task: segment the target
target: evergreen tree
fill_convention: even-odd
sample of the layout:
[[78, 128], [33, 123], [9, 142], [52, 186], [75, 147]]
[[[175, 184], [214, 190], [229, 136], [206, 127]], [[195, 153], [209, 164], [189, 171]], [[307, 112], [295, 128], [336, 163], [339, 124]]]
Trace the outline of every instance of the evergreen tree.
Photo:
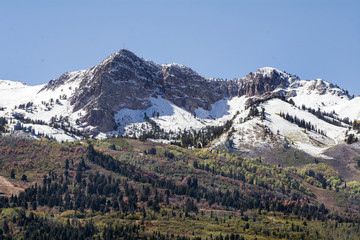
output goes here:
[[24, 174], [23, 173], [21, 180], [23, 181], [27, 181], [27, 176]]
[[13, 168], [11, 171], [11, 176], [9, 176], [13, 179], [15, 179], [15, 170]]
[[5, 219], [3, 222], [3, 228], [2, 229], [5, 234], [7, 234], [8, 233], [10, 229], [9, 228], [8, 223]]

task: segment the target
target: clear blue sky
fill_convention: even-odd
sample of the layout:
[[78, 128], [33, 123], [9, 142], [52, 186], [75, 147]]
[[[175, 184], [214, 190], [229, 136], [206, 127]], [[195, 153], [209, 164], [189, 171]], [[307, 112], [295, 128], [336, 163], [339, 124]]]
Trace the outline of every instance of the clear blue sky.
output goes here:
[[109, 55], [125, 47], [139, 56], [157, 63], [180, 63], [190, 67], [202, 75], [208, 77], [234, 78], [242, 77], [261, 67], [270, 66], [298, 75], [303, 79], [321, 78], [338, 85], [356, 95], [360, 94], [360, 0], [354, 0], [225, 0], [183, 0], [145, 0], [114, 1], [108, 0], [95, 1], [89, 0], [0, 0], [0, 79], [6, 79], [25, 82], [29, 85], [45, 83], [67, 71], [85, 69], [98, 64]]

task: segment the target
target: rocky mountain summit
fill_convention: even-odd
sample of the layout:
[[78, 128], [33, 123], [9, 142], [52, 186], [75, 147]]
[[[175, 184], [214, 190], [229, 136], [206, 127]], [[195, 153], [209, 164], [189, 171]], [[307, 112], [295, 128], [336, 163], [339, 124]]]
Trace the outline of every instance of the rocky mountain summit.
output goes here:
[[[296, 90], [302, 86], [298, 77], [269, 67], [263, 68], [240, 79], [226, 81], [221, 79], [213, 80], [208, 79], [198, 74], [192, 69], [179, 64], [168, 64], [160, 65], [143, 59], [128, 50], [121, 50], [105, 59], [102, 63], [87, 70], [64, 74], [45, 85], [42, 91], [60, 88], [66, 82], [78, 80], [79, 84], [76, 93], [70, 98], [74, 113], [83, 108], [87, 113], [79, 120], [89, 126], [93, 126], [92, 133], [112, 131], [118, 129], [114, 117], [115, 113], [123, 109], [142, 110], [151, 107], [150, 97], [160, 96], [166, 100], [192, 113], [199, 108], [211, 110], [214, 103], [222, 99], [245, 96], [249, 98], [248, 104], [257, 99], [262, 99], [276, 96], [295, 97], [297, 94]], [[322, 95], [326, 92], [334, 92], [334, 85], [326, 85], [323, 80], [319, 85], [315, 83], [308, 87], [308, 91], [318, 90]], [[346, 95], [341, 89], [335, 94]]]
[[73, 81], [80, 78], [80, 81], [77, 92], [71, 99], [71, 104], [74, 112], [83, 109], [88, 113], [80, 119], [80, 121], [96, 127], [96, 131], [106, 132], [116, 129], [116, 124], [113, 117], [115, 113], [124, 108], [136, 110], [145, 109], [151, 106], [150, 97], [162, 96], [163, 98], [188, 111], [193, 112], [200, 107], [204, 109], [210, 110], [213, 103], [230, 95], [228, 88], [229, 82], [223, 81], [211, 81], [201, 76], [191, 69], [182, 65], [176, 64], [159, 65], [138, 57], [130, 51], [122, 50], [107, 58], [100, 64], [88, 70], [70, 74], [66, 73], [46, 85], [42, 90], [53, 90], [57, 87], [61, 87], [66, 82]]

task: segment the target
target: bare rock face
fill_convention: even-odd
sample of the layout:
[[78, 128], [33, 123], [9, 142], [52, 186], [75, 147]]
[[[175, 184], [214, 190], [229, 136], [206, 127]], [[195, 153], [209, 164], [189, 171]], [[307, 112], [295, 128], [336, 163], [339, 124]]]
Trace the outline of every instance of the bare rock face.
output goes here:
[[191, 69], [178, 64], [162, 65], [163, 80], [162, 93], [166, 99], [178, 106], [182, 107], [188, 111], [193, 112], [200, 107], [206, 110], [210, 110], [213, 103], [224, 98], [229, 96], [228, 87], [228, 82], [222, 80], [214, 81], [209, 80], [199, 75]]
[[288, 74], [284, 73], [272, 68], [263, 68], [254, 73], [251, 73], [244, 78], [239, 81], [239, 85], [238, 90], [239, 88], [238, 96], [245, 95], [249, 97], [256, 96], [261, 96], [267, 93], [271, 93], [275, 90], [286, 89], [290, 85], [290, 81], [296, 78]]

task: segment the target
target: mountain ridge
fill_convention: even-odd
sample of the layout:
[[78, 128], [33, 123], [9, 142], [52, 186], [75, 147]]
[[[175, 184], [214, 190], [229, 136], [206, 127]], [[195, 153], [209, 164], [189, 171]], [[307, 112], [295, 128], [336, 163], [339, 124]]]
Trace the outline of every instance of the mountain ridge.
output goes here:
[[[100, 109], [106, 109], [102, 114], [109, 117], [121, 109], [125, 108], [134, 109], [143, 109], [150, 106], [149, 97], [155, 95], [163, 95], [165, 99], [193, 113], [200, 107], [206, 110], [210, 110], [213, 103], [226, 97], [229, 98], [237, 96], [259, 97], [266, 98], [273, 96], [280, 96], [285, 94], [288, 97], [294, 96], [294, 92], [288, 93], [281, 91], [273, 92], [278, 88], [283, 89], [290, 86], [291, 82], [299, 78], [273, 68], [260, 68], [256, 73], [251, 73], [243, 78], [228, 81], [221, 79], [215, 82], [201, 76], [192, 69], [179, 64], [156, 64], [138, 57], [132, 52], [126, 50], [122, 50], [111, 55], [100, 63], [99, 65], [86, 70], [87, 74], [79, 86], [81, 92], [72, 99], [71, 105], [74, 105], [74, 111], [84, 108], [91, 113], [82, 119], [83, 122], [89, 122], [90, 125], [98, 124], [98, 113], [90, 110], [97, 108], [101, 105]], [[105, 127], [100, 127], [100, 131], [107, 131], [116, 127], [111, 119], [106, 118]], [[121, 94], [123, 100], [120, 105], [116, 106], [118, 102], [108, 98]], [[62, 85], [62, 77], [54, 80], [58, 85]], [[105, 102], [111, 102], [110, 106], [104, 107]], [[117, 89], [106, 89], [109, 85]], [[147, 98], [139, 98], [140, 95], [145, 95]], [[135, 87], [141, 89], [136, 92]], [[126, 92], [120, 90], [126, 88]], [[117, 86], [118, 81], [121, 85]], [[208, 91], [211, 89], [217, 91]]]
[[[127, 50], [120, 50], [103, 60], [99, 65], [83, 70], [66, 73], [44, 85], [30, 86], [15, 84], [21, 88], [11, 90], [5, 88], [0, 90], [3, 94], [0, 105], [3, 109], [0, 113], [0, 117], [25, 122], [15, 116], [44, 121], [49, 127], [31, 125], [44, 133], [47, 132], [64, 140], [78, 139], [80, 133], [86, 136], [103, 136], [117, 134], [135, 137], [158, 131], [167, 132], [177, 137], [184, 131], [197, 131], [212, 126], [220, 126], [231, 120], [236, 133], [221, 141], [234, 140], [240, 150], [244, 144], [238, 137], [240, 132], [248, 132], [248, 127], [254, 128], [259, 124], [271, 129], [275, 133], [280, 130], [280, 135], [276, 137], [276, 144], [280, 144], [286, 138], [291, 138], [281, 126], [287, 125], [285, 119], [277, 119], [280, 112], [271, 110], [274, 106], [263, 102], [276, 98], [281, 98], [286, 101], [284, 108], [301, 118], [317, 122], [317, 129], [327, 121], [336, 121], [340, 128], [330, 127], [326, 132], [335, 133], [328, 139], [324, 139], [318, 132], [310, 133], [298, 140], [301, 144], [311, 141], [310, 145], [330, 147], [352, 134], [357, 134], [354, 126], [354, 131], [346, 131], [346, 126], [351, 127], [350, 123], [360, 115], [356, 107], [358, 99], [350, 96], [347, 91], [321, 79], [311, 80], [302, 80], [297, 76], [269, 67], [264, 67], [241, 78], [228, 80], [205, 78], [192, 69], [180, 64], [157, 64], [139, 57]], [[250, 118], [250, 105], [259, 112]], [[300, 127], [294, 128], [287, 126], [302, 135]], [[11, 131], [15, 131], [15, 122], [9, 125]], [[323, 148], [319, 147], [315, 154], [320, 156]], [[276, 129], [271, 122], [280, 122]], [[321, 121], [316, 120], [319, 114], [323, 116]], [[345, 107], [354, 112], [343, 111]], [[313, 137], [322, 144], [315, 143]], [[311, 115], [304, 114], [307, 110]], [[259, 117], [262, 110], [264, 115]]]

